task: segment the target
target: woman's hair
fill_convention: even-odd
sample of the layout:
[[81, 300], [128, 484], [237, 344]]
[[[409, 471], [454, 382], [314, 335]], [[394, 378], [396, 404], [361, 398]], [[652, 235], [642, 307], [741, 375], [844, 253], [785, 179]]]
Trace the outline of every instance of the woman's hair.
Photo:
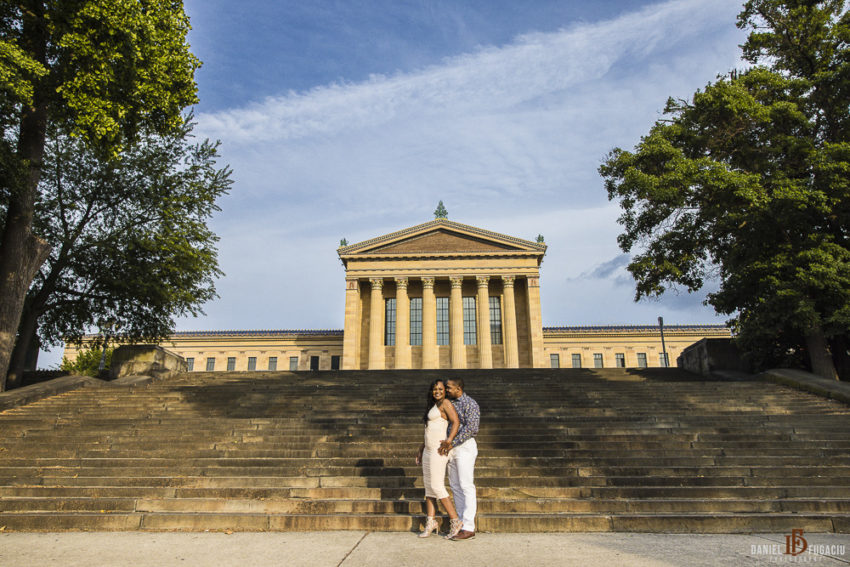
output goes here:
[[427, 425], [428, 419], [428, 414], [435, 403], [432, 392], [434, 387], [437, 383], [442, 383], [445, 390], [445, 381], [442, 379], [435, 379], [429, 387], [427, 395], [427, 402], [425, 412], [423, 416], [423, 420]]

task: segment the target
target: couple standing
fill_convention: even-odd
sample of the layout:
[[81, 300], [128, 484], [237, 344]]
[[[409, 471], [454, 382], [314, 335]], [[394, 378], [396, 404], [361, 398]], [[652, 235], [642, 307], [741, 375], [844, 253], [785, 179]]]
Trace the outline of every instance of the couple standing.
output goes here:
[[[436, 517], [436, 500], [441, 501], [451, 520], [447, 539], [455, 541], [470, 539], [475, 536], [474, 520], [477, 508], [476, 491], [474, 484], [474, 467], [478, 452], [475, 437], [479, 429], [480, 413], [478, 404], [464, 392], [464, 381], [458, 377], [445, 380], [439, 379], [434, 381], [429, 390], [426, 411], [423, 419], [426, 425], [424, 442], [418, 451], [417, 464], [422, 463], [425, 488], [427, 518], [424, 530], [419, 537], [427, 537], [438, 528]], [[445, 477], [447, 469], [455, 503], [449, 497], [445, 487]]]

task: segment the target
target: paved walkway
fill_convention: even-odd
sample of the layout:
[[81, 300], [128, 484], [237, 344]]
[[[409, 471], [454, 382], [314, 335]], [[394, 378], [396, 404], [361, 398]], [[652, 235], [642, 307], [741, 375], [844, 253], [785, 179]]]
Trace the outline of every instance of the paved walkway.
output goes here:
[[656, 566], [740, 566], [809, 564], [827, 567], [850, 565], [850, 534], [803, 534], [809, 549], [796, 557], [785, 555], [785, 536], [781, 534], [752, 535], [590, 534], [479, 534], [473, 541], [449, 542], [435, 536], [422, 540], [409, 533], [351, 532], [294, 533], [158, 533], [126, 532], [66, 533], [0, 533], [0, 566], [114, 567], [124, 565], [136, 567], [196, 566], [353, 567], [376, 566], [380, 567], [462, 565], [466, 567], [488, 566], [552, 566], [573, 565], [585, 567]]

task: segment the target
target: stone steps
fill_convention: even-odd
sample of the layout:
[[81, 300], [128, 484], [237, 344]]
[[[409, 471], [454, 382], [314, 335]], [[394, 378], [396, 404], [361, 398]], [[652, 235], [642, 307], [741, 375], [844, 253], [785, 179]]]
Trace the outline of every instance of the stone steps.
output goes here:
[[[422, 470], [411, 462], [422, 435], [422, 389], [438, 373], [428, 371], [257, 373], [191, 373], [143, 387], [111, 388], [99, 397], [90, 390], [69, 392], [0, 413], [0, 523], [8, 530], [319, 530], [323, 529], [416, 530], [422, 517]], [[463, 371], [470, 392], [481, 405], [484, 419], [478, 441], [479, 530], [488, 531], [637, 531], [702, 532], [771, 531], [848, 531], [850, 508], [850, 440], [847, 432], [848, 406], [774, 385], [751, 382], [702, 382], [676, 370], [639, 372], [608, 369], [597, 371], [545, 370]]]

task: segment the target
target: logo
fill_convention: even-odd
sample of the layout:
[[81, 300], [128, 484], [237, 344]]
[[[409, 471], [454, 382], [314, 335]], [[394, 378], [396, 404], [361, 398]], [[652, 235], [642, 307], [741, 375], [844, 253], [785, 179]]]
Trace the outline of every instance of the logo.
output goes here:
[[791, 530], [791, 536], [785, 536], [785, 555], [789, 555], [796, 557], [808, 549], [809, 544], [803, 536], [803, 530]]
[[839, 558], [846, 555], [846, 548], [845, 544], [818, 543], [814, 542], [811, 546], [804, 536], [804, 529], [792, 529], [790, 535], [785, 535], [785, 544], [784, 551], [781, 543], [757, 544], [752, 545], [750, 552], [752, 557], [765, 556], [769, 563], [781, 564], [798, 563], [816, 563], [827, 557]]
[[785, 538], [786, 545], [785, 552], [786, 555], [797, 556], [806, 551], [808, 547], [808, 542], [803, 536], [803, 529], [792, 529], [791, 535], [786, 535]]

